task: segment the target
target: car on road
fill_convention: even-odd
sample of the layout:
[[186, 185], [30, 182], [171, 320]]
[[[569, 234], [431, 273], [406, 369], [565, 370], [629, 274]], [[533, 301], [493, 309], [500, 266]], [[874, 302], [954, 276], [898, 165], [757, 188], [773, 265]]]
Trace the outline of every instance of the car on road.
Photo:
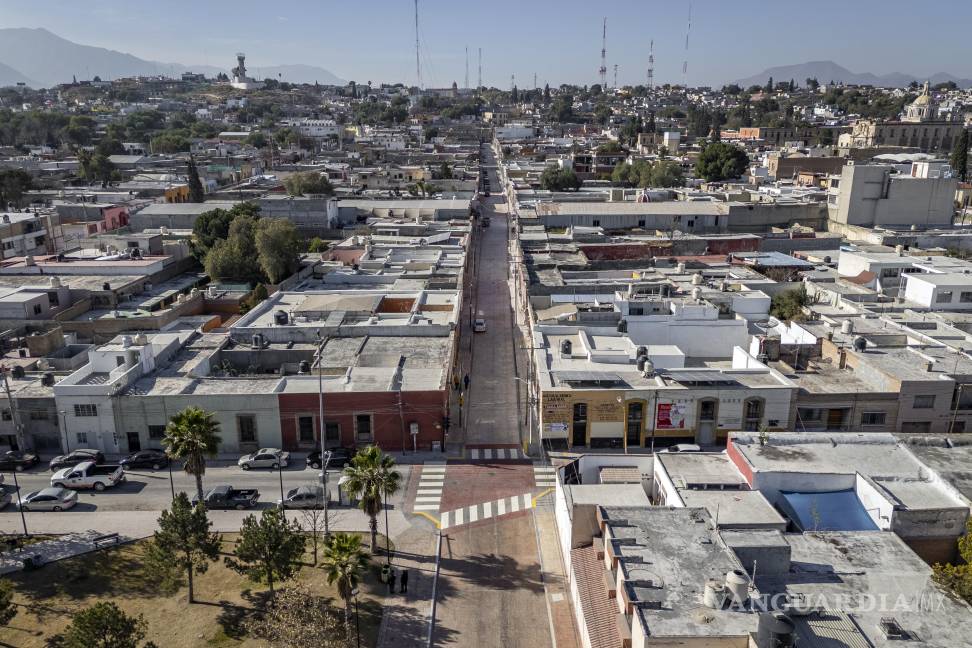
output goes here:
[[486, 332], [487, 328], [486, 322], [485, 318], [476, 318], [473, 324], [473, 328], [474, 332], [478, 333], [482, 332]]
[[3, 488], [0, 488], [0, 509], [5, 508], [12, 500], [14, 491]]
[[0, 454], [0, 470], [15, 470], [20, 472], [39, 464], [39, 456], [33, 453], [10, 450]]
[[290, 509], [309, 509], [322, 508], [324, 505], [324, 491], [322, 486], [302, 486], [290, 490], [283, 499], [277, 501], [277, 505], [283, 508]]
[[74, 450], [67, 454], [54, 457], [49, 464], [50, 471], [55, 471], [64, 468], [72, 467], [82, 462], [88, 461], [92, 461], [97, 464], [104, 463], [105, 457], [103, 453], [94, 449], [88, 449], [80, 448]]
[[101, 491], [125, 481], [125, 473], [120, 465], [98, 465], [91, 461], [85, 461], [71, 468], [65, 468], [58, 471], [51, 477], [51, 487], [90, 488]]
[[[207, 509], [231, 509], [242, 510], [251, 508], [256, 505], [260, 495], [258, 489], [236, 489], [229, 485], [218, 485], [206, 492], [203, 501]], [[198, 496], [193, 496], [192, 501], [193, 506], [198, 502]]]
[[22, 498], [20, 507], [22, 511], [52, 511], [56, 512], [69, 509], [75, 506], [78, 500], [78, 492], [69, 489], [57, 487], [51, 487], [30, 493]]
[[251, 454], [242, 456], [238, 461], [238, 465], [244, 470], [248, 470], [252, 468], [267, 468], [276, 469], [279, 467], [287, 467], [289, 463], [289, 453], [275, 448], [263, 448]]
[[[351, 450], [344, 448], [333, 448], [326, 450], [332, 454], [327, 468], [342, 468], [349, 464], [354, 454]], [[321, 454], [320, 450], [316, 450], [308, 454], [306, 460], [306, 464], [313, 469], [320, 469], [323, 464], [321, 460]]]
[[134, 452], [122, 459], [119, 463], [125, 471], [138, 468], [150, 468], [154, 470], [159, 470], [168, 466], [169, 462], [169, 458], [163, 451], [155, 449], [147, 449]]
[[701, 452], [701, 447], [696, 444], [676, 444], [658, 451], [661, 452], [674, 453], [685, 452]]

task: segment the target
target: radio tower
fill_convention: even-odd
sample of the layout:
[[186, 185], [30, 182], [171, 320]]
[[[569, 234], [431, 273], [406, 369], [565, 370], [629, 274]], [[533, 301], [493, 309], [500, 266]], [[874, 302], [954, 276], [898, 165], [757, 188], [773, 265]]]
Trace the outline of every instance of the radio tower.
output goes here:
[[683, 81], [687, 88], [688, 55], [689, 47], [689, 40], [691, 25], [692, 5], [689, 4], [688, 20], [685, 41], [685, 58], [683, 62]]
[[653, 40], [651, 40], [650, 45], [650, 52], [648, 60], [647, 77], [647, 85], [649, 91], [653, 89], [654, 56], [653, 55]]
[[602, 37], [601, 62], [599, 70], [600, 86], [601, 84], [602, 92], [606, 87], [607, 70], [606, 63], [606, 26], [607, 20], [606, 16], [603, 20]]
[[613, 67], [614, 78], [613, 79], [613, 87], [616, 88], [618, 87], [617, 77], [618, 69], [618, 64], [614, 64]]
[[478, 69], [477, 88], [477, 92], [481, 90], [482, 86], [482, 50], [481, 46], [478, 50]]
[[420, 59], [419, 23], [418, 0], [414, 0], [415, 20], [415, 49], [417, 85], [420, 90], [422, 87], [422, 81]]
[[465, 48], [465, 73], [464, 88], [467, 89], [469, 88], [469, 58], [468, 45]]

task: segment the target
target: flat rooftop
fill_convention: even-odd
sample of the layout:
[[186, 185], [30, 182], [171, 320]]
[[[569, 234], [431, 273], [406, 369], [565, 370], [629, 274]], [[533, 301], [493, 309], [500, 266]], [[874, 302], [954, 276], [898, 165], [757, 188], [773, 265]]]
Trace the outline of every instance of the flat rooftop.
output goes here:
[[656, 457], [673, 481], [677, 488], [700, 488], [725, 486], [737, 488], [748, 488], [748, 484], [736, 467], [725, 453], [678, 453], [658, 452]]
[[759, 491], [740, 490], [736, 491], [704, 490], [692, 490], [684, 489], [679, 491], [679, 495], [688, 508], [705, 508], [720, 529], [733, 528], [777, 528], [781, 530], [786, 528], [787, 522], [774, 508]]

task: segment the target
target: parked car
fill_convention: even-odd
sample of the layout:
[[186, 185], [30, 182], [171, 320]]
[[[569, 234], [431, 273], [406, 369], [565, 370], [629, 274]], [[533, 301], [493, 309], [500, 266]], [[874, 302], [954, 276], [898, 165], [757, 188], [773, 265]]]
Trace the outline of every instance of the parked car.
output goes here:
[[242, 456], [238, 461], [238, 465], [244, 470], [248, 470], [251, 468], [270, 468], [275, 469], [279, 467], [286, 467], [289, 462], [289, 453], [276, 448], [263, 448], [251, 454]]
[[82, 462], [88, 461], [92, 461], [97, 464], [104, 463], [105, 459], [103, 453], [97, 450], [80, 448], [72, 451], [68, 454], [64, 455], [60, 455], [52, 459], [49, 464], [50, 470], [55, 471], [64, 468], [72, 467]]
[[78, 496], [78, 492], [69, 489], [57, 487], [51, 487], [30, 493], [22, 498], [20, 508], [24, 511], [60, 511], [69, 509], [73, 507], [77, 504]]
[[664, 449], [658, 451], [661, 452], [674, 453], [683, 452], [701, 452], [701, 447], [696, 444], [676, 444]]
[[[205, 493], [203, 501], [207, 509], [234, 509], [241, 510], [251, 508], [256, 505], [259, 498], [259, 491], [255, 489], [236, 489], [229, 485], [218, 485]], [[198, 496], [193, 496], [192, 501], [194, 506], [198, 501]]]
[[[354, 454], [351, 450], [344, 448], [334, 448], [326, 450], [332, 454], [327, 468], [342, 468], [349, 464]], [[314, 469], [320, 469], [323, 464], [321, 458], [321, 450], [316, 450], [308, 454], [306, 461], [306, 465]]]
[[58, 471], [51, 477], [51, 487], [91, 488], [101, 491], [125, 481], [125, 473], [120, 465], [97, 465], [91, 461], [85, 461], [71, 468], [65, 468]]
[[159, 470], [169, 465], [169, 458], [163, 451], [155, 449], [148, 449], [134, 452], [122, 459], [119, 463], [124, 470], [129, 470], [137, 468], [150, 468], [154, 470]]
[[39, 463], [39, 456], [33, 453], [17, 451], [11, 450], [0, 454], [0, 470], [15, 470], [19, 472], [35, 466]]
[[277, 505], [283, 508], [292, 509], [309, 509], [320, 508], [324, 506], [324, 491], [322, 486], [301, 486], [288, 492], [283, 500], [278, 500]]
[[487, 326], [485, 318], [476, 318], [473, 324], [473, 328], [474, 332], [478, 333], [487, 331]]
[[13, 498], [13, 494], [15, 491], [4, 488], [0, 488], [0, 509], [4, 508], [11, 502]]

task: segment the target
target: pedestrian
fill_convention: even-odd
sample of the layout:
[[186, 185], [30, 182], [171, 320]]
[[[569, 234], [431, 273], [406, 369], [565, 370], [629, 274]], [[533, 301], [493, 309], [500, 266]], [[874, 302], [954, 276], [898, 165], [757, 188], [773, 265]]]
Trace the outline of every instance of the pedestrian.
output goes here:
[[459, 392], [460, 386], [460, 380], [458, 376], [459, 375], [454, 375], [453, 379], [454, 389]]
[[389, 594], [395, 594], [396, 576], [394, 569], [392, 569], [389, 574], [388, 581], [389, 590]]
[[409, 573], [407, 569], [404, 569], [401, 575], [400, 582], [400, 593], [406, 593], [408, 584], [408, 577]]
[[467, 374], [466, 374], [463, 379], [464, 386], [465, 390], [468, 390], [470, 381], [469, 375]]

